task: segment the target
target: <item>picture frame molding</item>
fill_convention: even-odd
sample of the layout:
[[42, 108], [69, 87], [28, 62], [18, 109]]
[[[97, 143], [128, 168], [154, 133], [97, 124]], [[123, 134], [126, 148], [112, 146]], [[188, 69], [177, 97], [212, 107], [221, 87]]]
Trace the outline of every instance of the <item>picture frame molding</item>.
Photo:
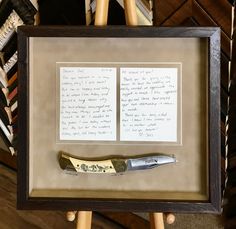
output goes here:
[[[17, 158], [18, 162], [17, 187], [17, 209], [24, 209], [59, 210], [78, 210], [109, 211], [128, 211], [151, 212], [186, 212], [191, 213], [195, 212], [204, 213], [219, 213], [221, 209], [220, 160], [220, 29], [216, 27], [139, 27], [107, 26], [109, 27], [69, 27], [44, 26], [35, 28], [34, 26], [20, 26], [18, 29], [18, 93], [18, 154]], [[30, 37], [159, 37], [166, 38], [170, 37], [177, 38], [182, 37], [191, 38], [204, 38], [208, 39], [208, 107], [209, 111], [208, 115], [209, 151], [208, 159], [209, 187], [209, 201], [155, 200], [130, 199], [74, 198], [60, 198], [30, 197], [29, 194], [29, 129], [29, 89], [27, 85], [29, 85], [29, 41]]]

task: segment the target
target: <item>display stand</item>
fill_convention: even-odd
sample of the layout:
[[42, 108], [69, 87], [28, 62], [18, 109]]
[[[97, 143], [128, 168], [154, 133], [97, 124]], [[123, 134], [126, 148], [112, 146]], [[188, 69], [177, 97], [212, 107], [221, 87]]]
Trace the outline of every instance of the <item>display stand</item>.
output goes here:
[[[78, 211], [76, 226], [76, 229], [91, 229], [92, 221], [92, 211]], [[162, 213], [151, 213], [149, 214], [150, 224], [150, 228], [153, 229], [164, 229], [164, 214]], [[169, 214], [165, 214], [165, 217], [167, 224], [173, 224], [175, 220], [175, 216], [171, 213], [167, 213]], [[73, 221], [75, 220], [77, 211], [69, 211], [66, 216], [68, 221]]]
[[[96, 4], [95, 25], [98, 26], [103, 26], [107, 25], [108, 11], [109, 0], [97, 0]], [[138, 22], [136, 10], [136, 7], [135, 0], [124, 0], [124, 5], [126, 24], [130, 26], [136, 26]], [[77, 224], [76, 229], [91, 229], [92, 221], [92, 211], [78, 211], [77, 220]], [[149, 213], [151, 229], [164, 229], [164, 226], [163, 213]], [[74, 221], [76, 216], [77, 211], [70, 211], [68, 212], [67, 213], [67, 220], [70, 221]], [[175, 217], [173, 214], [169, 213], [170, 214], [166, 214], [166, 221], [169, 225], [170, 224], [174, 223], [175, 219]]]

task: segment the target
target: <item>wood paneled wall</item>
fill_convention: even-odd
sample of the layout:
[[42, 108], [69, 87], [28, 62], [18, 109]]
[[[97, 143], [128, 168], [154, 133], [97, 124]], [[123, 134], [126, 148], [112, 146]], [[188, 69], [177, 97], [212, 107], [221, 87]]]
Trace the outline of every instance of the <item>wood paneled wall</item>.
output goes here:
[[222, 192], [224, 189], [224, 185], [226, 176], [225, 171], [225, 161], [226, 153], [225, 149], [226, 131], [226, 120], [228, 109], [228, 101], [229, 89], [228, 89], [230, 80], [229, 73], [229, 64], [231, 59], [232, 33], [233, 6], [226, 0], [158, 0], [154, 0], [154, 25], [161, 26], [217, 26], [221, 27], [221, 96], [221, 140], [222, 168]]

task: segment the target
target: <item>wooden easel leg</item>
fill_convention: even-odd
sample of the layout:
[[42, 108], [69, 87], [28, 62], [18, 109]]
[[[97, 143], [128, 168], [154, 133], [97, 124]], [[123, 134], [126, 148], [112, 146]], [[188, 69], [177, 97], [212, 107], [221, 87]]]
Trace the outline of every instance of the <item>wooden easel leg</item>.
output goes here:
[[126, 23], [127, 25], [131, 25], [136, 26], [138, 23], [136, 8], [136, 5], [135, 0], [124, 0], [124, 5], [125, 13]]
[[102, 26], [107, 25], [108, 12], [109, 0], [97, 0], [96, 3], [95, 21], [95, 25], [98, 26]]
[[[96, 26], [102, 26], [107, 25], [108, 12], [109, 0], [97, 0], [96, 4], [95, 23]], [[92, 211], [78, 211], [77, 222], [77, 224], [76, 229], [91, 229], [92, 221]], [[67, 213], [67, 220], [69, 221], [73, 221], [75, 218], [76, 211], [70, 211], [68, 212]]]
[[[150, 213], [150, 221], [151, 229], [164, 229], [164, 214], [162, 213]], [[171, 213], [166, 213], [165, 216], [167, 224], [173, 224], [175, 221], [175, 215]]]
[[164, 229], [163, 213], [150, 213], [150, 223], [151, 229]]
[[[78, 211], [77, 217], [76, 228], [77, 229], [91, 229], [92, 221], [92, 211]], [[66, 216], [68, 221], [74, 221], [76, 216], [77, 211], [70, 211], [68, 212], [67, 212]]]
[[92, 211], [80, 211], [78, 212], [77, 221], [77, 225], [76, 229], [91, 229], [92, 221]]

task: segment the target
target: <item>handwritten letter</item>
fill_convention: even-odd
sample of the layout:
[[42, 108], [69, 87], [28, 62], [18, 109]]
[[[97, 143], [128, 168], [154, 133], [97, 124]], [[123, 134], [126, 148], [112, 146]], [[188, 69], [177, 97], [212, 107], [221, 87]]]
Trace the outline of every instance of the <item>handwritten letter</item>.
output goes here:
[[177, 142], [177, 68], [120, 68], [120, 79], [121, 83], [120, 88], [120, 139], [123, 141], [152, 141]]
[[60, 70], [60, 140], [105, 140], [109, 141], [116, 140], [116, 68], [90, 67], [61, 67]]

